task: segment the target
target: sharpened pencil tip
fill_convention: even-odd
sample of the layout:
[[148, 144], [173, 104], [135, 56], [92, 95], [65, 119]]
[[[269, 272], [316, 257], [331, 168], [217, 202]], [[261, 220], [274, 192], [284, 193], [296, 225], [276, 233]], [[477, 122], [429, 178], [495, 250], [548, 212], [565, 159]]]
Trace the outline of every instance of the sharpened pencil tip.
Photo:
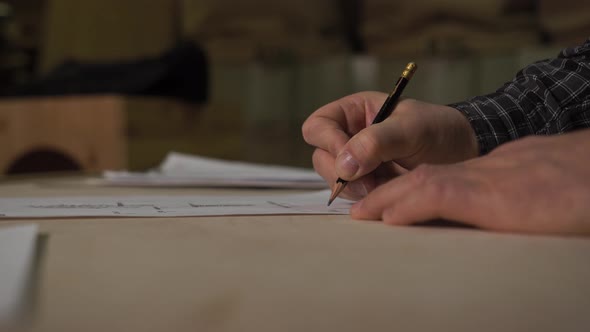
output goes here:
[[346, 181], [339, 179], [338, 180], [333, 190], [328, 202], [327, 206], [330, 206], [331, 204], [338, 196], [343, 190], [345, 187], [347, 183]]
[[328, 201], [327, 206], [329, 207], [330, 206], [334, 199], [331, 197], [330, 198]]
[[330, 206], [337, 196], [339, 192], [337, 188], [335, 188], [337, 189], [333, 191], [328, 201], [327, 207], [328, 206]]

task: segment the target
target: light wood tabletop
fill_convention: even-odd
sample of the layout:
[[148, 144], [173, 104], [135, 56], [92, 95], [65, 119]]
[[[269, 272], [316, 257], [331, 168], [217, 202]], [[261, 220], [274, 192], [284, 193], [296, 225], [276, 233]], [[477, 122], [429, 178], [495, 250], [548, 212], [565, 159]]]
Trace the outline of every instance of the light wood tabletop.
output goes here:
[[[91, 218], [0, 220], [0, 227], [35, 222], [46, 239], [39, 268], [35, 311], [29, 326], [32, 331], [453, 331], [586, 331], [590, 325], [590, 239], [502, 234], [462, 228], [412, 227], [393, 227], [374, 222], [359, 222], [344, 216], [297, 215], [160, 218]], [[113, 188], [99, 185], [85, 178], [25, 179], [0, 182], [0, 197], [38, 196], [47, 197], [81, 195], [140, 195], [251, 194], [261, 191], [249, 190]]]

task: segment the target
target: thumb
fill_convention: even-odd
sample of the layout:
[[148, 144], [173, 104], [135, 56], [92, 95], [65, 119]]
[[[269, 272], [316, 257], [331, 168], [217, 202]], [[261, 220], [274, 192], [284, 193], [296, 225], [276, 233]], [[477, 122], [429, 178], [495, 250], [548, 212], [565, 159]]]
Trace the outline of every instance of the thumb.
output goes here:
[[381, 163], [407, 157], [413, 154], [418, 150], [414, 141], [409, 139], [400, 125], [391, 118], [380, 123], [372, 125], [362, 130], [350, 139], [344, 146], [336, 158], [335, 167], [337, 174], [343, 179], [349, 181], [355, 180], [364, 175], [374, 171]]

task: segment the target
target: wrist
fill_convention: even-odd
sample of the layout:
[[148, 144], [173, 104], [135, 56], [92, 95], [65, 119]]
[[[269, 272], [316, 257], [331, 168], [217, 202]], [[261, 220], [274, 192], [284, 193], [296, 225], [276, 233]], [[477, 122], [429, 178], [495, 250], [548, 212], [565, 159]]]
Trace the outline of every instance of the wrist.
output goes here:
[[480, 156], [480, 147], [476, 132], [468, 118], [458, 109], [448, 106], [444, 106], [452, 117], [455, 127], [451, 134], [453, 137], [449, 140], [456, 143], [460, 151], [458, 151], [460, 159], [465, 160]]

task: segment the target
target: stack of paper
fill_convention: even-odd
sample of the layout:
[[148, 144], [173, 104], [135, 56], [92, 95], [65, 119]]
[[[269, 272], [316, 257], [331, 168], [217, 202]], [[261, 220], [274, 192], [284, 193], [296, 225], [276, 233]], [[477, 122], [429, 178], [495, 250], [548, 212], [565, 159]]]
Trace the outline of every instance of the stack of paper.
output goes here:
[[157, 186], [190, 186], [213, 187], [249, 187], [272, 188], [318, 189], [328, 187], [325, 182], [314, 170], [285, 166], [265, 165], [242, 162], [221, 160], [170, 152], [157, 170], [146, 172], [130, 172], [108, 171], [104, 173], [104, 178], [109, 184], [118, 185]]

